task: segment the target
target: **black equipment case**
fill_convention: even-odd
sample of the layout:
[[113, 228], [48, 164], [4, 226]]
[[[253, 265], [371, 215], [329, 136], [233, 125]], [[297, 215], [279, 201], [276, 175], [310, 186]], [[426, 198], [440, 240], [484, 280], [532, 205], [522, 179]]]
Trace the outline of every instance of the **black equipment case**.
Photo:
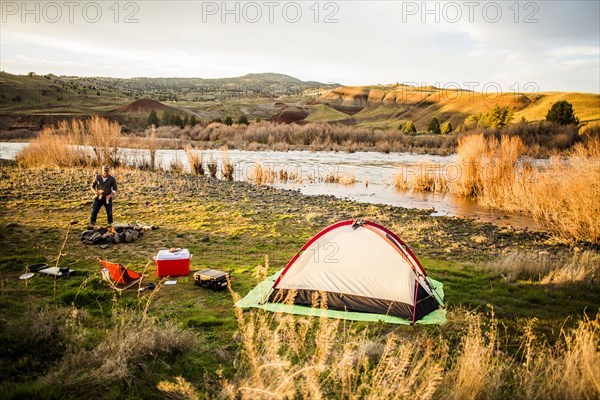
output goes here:
[[194, 284], [203, 287], [209, 288], [215, 290], [221, 290], [227, 288], [228, 282], [229, 274], [225, 272], [217, 270], [211, 269], [203, 269], [205, 270], [198, 271], [193, 274], [194, 280]]

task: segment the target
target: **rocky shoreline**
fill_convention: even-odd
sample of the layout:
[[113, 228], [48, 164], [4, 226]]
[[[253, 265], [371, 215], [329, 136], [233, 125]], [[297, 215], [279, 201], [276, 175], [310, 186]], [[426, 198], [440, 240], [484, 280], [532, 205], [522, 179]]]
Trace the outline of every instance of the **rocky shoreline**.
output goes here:
[[[125, 208], [134, 214], [150, 207], [156, 207], [157, 217], [151, 223], [161, 225], [170, 223], [160, 220], [160, 211], [164, 208], [176, 209], [181, 204], [181, 212], [185, 214], [187, 206], [195, 204], [219, 204], [225, 214], [238, 215], [254, 224], [277, 224], [277, 220], [283, 217], [297, 223], [310, 225], [310, 230], [315, 233], [336, 221], [352, 218], [373, 220], [396, 229], [399, 236], [422, 255], [439, 259], [473, 261], [488, 259], [513, 251], [549, 252], [577, 251], [586, 249], [598, 251], [600, 247], [589, 243], [559, 244], [546, 232], [523, 230], [497, 226], [470, 219], [442, 216], [431, 217], [430, 210], [407, 209], [393, 206], [361, 203], [337, 198], [331, 195], [306, 196], [297, 191], [255, 185], [245, 182], [231, 182], [192, 175], [122, 169], [113, 172], [119, 180], [121, 190], [115, 203], [116, 215]], [[12, 214], [9, 209], [20, 209], [24, 212], [47, 209], [50, 213], [64, 211], [66, 222], [83, 213], [87, 217], [91, 201], [86, 190], [94, 171], [90, 169], [21, 169], [10, 163], [1, 163], [0, 174], [2, 178], [0, 200], [4, 205], [0, 211], [5, 225], [18, 224], [22, 218]], [[60, 202], [54, 202], [48, 193], [60, 193]], [[235, 224], [235, 216], [230, 223]]]

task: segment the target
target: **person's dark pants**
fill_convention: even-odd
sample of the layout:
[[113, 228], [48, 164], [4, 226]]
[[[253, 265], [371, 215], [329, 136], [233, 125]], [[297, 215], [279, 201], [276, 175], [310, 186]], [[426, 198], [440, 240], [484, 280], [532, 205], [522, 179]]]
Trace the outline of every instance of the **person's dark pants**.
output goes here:
[[99, 199], [101, 200], [96, 199], [94, 200], [93, 207], [90, 220], [90, 224], [95, 225], [98, 213], [103, 206], [105, 207], [107, 215], [107, 221], [109, 225], [113, 223], [112, 203], [112, 199], [107, 202], [105, 198]]

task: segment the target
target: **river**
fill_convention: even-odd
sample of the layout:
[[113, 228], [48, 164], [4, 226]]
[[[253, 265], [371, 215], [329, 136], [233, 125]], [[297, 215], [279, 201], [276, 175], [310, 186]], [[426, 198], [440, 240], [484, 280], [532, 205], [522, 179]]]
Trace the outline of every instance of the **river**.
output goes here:
[[[436, 193], [397, 189], [393, 183], [394, 177], [401, 169], [407, 174], [417, 173], [417, 165], [426, 162], [453, 177], [461, 171], [455, 155], [446, 156], [422, 155], [402, 153], [356, 152], [355, 153], [294, 151], [283, 152], [230, 150], [225, 153], [219, 150], [202, 150], [204, 165], [211, 159], [217, 163], [220, 172], [223, 156], [226, 155], [235, 168], [234, 180], [251, 180], [254, 168], [259, 164], [266, 168], [271, 168], [277, 175], [281, 170], [298, 179], [284, 181], [276, 180], [272, 185], [276, 187], [297, 190], [306, 195], [328, 194], [365, 203], [385, 204], [404, 207], [431, 210], [432, 216], [447, 216], [468, 217], [500, 225], [510, 225], [515, 228], [524, 229], [539, 229], [538, 225], [530, 216], [507, 213], [485, 207], [472, 200], [447, 193]], [[156, 163], [167, 169], [173, 162], [180, 162], [186, 169], [190, 169], [185, 152], [181, 150], [156, 150]], [[29, 143], [0, 142], [0, 158], [15, 159], [18, 152], [26, 147]], [[134, 163], [139, 163], [149, 159], [149, 150], [119, 149], [120, 157]], [[324, 183], [323, 179], [331, 174], [352, 175], [357, 180], [355, 184]]]

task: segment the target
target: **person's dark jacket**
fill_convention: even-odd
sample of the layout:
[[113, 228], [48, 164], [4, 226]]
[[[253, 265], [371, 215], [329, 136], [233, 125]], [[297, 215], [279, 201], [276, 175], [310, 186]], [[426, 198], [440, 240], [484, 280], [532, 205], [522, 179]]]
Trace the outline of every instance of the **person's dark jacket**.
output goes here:
[[97, 174], [92, 184], [92, 189], [97, 190], [102, 190], [102, 197], [106, 197], [112, 193], [112, 191], [117, 191], [117, 183], [115, 178], [111, 174], [107, 178], [105, 182], [101, 174]]

